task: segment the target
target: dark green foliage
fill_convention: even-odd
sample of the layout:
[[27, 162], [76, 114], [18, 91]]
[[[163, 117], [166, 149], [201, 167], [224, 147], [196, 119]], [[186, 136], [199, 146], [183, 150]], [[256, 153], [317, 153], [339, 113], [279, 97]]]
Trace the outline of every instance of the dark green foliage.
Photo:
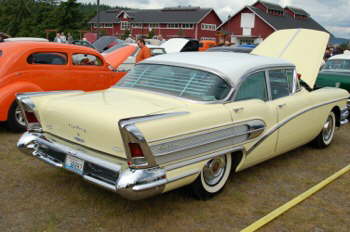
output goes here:
[[[95, 16], [97, 7], [96, 4], [82, 4], [77, 2], [77, 0], [69, 0], [65, 1], [57, 0], [0, 0], [0, 31], [5, 32], [14, 37], [24, 36], [39, 37], [46, 37], [45, 29], [52, 29], [65, 32], [70, 32], [77, 37], [79, 30], [88, 30], [89, 28], [88, 21]], [[106, 5], [101, 5], [100, 8], [101, 11], [112, 8]], [[51, 38], [55, 35], [51, 32], [50, 36]]]

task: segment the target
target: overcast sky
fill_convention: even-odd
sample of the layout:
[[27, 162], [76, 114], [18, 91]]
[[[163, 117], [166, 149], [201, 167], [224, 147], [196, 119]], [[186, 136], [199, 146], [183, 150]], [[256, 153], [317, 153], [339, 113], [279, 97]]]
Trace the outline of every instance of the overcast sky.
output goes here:
[[[336, 36], [346, 38], [350, 38], [350, 16], [349, 12], [350, 8], [350, 0], [267, 0], [265, 1], [276, 3], [283, 5], [289, 5], [302, 8], [308, 12], [313, 18]], [[234, 14], [245, 6], [256, 2], [256, 0], [188, 0], [129, 0], [125, 1], [111, 0], [100, 0], [101, 4], [107, 4], [113, 6], [124, 6], [134, 8], [145, 9], [160, 8], [181, 5], [188, 5], [212, 8], [216, 11], [223, 21], [226, 20], [227, 16]], [[97, 0], [78, 0], [78, 2], [97, 2]]]

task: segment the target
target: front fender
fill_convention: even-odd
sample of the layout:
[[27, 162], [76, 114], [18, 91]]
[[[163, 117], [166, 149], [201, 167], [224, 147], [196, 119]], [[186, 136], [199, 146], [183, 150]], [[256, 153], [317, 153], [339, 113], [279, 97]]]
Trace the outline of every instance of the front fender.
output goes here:
[[12, 104], [15, 100], [15, 97], [17, 93], [30, 92], [39, 92], [43, 91], [40, 87], [32, 83], [26, 82], [18, 82], [8, 85], [6, 85], [0, 88], [0, 121], [6, 121], [8, 118], [8, 112]]

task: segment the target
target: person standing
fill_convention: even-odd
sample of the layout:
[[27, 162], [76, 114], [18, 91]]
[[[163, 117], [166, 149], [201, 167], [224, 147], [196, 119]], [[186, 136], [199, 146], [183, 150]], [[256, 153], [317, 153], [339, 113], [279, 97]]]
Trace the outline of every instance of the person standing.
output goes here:
[[67, 40], [69, 44], [72, 44], [74, 39], [73, 38], [73, 37], [69, 31], [67, 35]]
[[145, 43], [144, 39], [138, 39], [137, 42], [137, 44], [141, 50], [140, 51], [136, 57], [136, 63], [138, 63], [147, 58], [151, 57], [151, 52], [149, 48], [145, 45]]
[[58, 33], [57, 31], [56, 36], [54, 40], [54, 42], [61, 43], [62, 43], [61, 36], [59, 32]]
[[61, 37], [61, 42], [64, 43], [68, 42], [67, 41], [66, 37], [63, 31], [61, 34], [61, 35], [60, 39]]

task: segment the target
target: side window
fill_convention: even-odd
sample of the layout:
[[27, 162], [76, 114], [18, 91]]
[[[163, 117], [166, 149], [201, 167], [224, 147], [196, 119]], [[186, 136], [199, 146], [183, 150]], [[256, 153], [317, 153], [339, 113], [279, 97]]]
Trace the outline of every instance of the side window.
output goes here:
[[67, 64], [67, 55], [63, 53], [47, 52], [43, 53], [35, 53], [30, 55], [27, 59], [27, 63], [30, 64], [38, 64], [57, 65], [63, 65]]
[[287, 96], [291, 93], [292, 93], [293, 85], [293, 70], [291, 69], [282, 69], [280, 70], [270, 70], [269, 73], [269, 77], [270, 81], [271, 89], [272, 100]]
[[99, 66], [103, 65], [103, 64], [102, 60], [98, 57], [93, 55], [87, 54], [73, 54], [72, 58], [73, 64], [74, 65], [94, 66]]
[[244, 81], [240, 86], [235, 99], [237, 101], [253, 99], [259, 99], [265, 101], [269, 100], [268, 99], [267, 88], [266, 84], [265, 73], [266, 72], [262, 71], [251, 75], [251, 76], [247, 77]]

